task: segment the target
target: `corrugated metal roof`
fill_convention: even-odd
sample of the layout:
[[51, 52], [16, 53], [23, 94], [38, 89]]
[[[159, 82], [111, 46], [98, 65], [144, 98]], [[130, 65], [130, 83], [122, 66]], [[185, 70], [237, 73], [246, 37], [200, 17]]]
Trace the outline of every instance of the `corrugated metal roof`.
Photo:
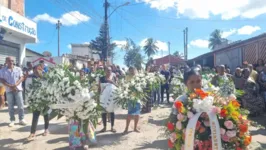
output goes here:
[[226, 46], [221, 48], [214, 51], [209, 52], [204, 54], [191, 59], [189, 61], [197, 59], [201, 57], [207, 56], [208, 55], [215, 54], [215, 53], [224, 51], [229, 49], [229, 48], [241, 45], [251, 41], [257, 40], [261, 38], [266, 38], [266, 33], [262, 33], [264, 34], [261, 34], [257, 36], [244, 40], [240, 41], [238, 41], [231, 43]]

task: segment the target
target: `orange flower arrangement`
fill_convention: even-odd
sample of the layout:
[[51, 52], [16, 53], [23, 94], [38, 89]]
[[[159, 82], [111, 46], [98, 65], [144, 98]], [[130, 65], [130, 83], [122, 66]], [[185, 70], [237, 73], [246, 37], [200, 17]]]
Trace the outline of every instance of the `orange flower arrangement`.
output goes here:
[[208, 96], [208, 93], [206, 93], [201, 89], [195, 89], [195, 93], [202, 99], [203, 99]]
[[237, 100], [230, 101], [232, 102], [233, 107], [238, 108], [240, 107], [240, 105]]
[[181, 109], [182, 106], [183, 108], [183, 103], [181, 101], [177, 101], [175, 102], [175, 106], [177, 109]]
[[194, 93], [192, 93], [191, 92], [190, 97], [191, 100], [197, 97], [198, 96]]
[[244, 145], [247, 146], [251, 143], [252, 137], [250, 136], [246, 136], [244, 140]]
[[220, 116], [222, 117], [226, 117], [227, 115], [227, 110], [223, 108], [222, 110], [221, 108]]
[[248, 126], [245, 124], [240, 124], [239, 127], [240, 132], [244, 133], [248, 131]]
[[181, 113], [184, 111], [183, 103], [180, 101], [176, 101], [174, 104], [180, 114]]

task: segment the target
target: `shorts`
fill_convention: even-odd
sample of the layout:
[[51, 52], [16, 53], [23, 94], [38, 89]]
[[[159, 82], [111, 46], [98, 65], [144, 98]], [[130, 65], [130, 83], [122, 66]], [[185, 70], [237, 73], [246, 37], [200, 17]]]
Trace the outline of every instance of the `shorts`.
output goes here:
[[4, 96], [5, 92], [5, 87], [4, 86], [0, 86], [0, 96]]

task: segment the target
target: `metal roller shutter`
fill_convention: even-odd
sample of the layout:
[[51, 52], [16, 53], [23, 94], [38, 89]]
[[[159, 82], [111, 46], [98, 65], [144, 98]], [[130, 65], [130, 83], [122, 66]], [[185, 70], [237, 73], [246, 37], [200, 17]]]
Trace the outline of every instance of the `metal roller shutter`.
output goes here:
[[13, 57], [16, 64], [17, 63], [19, 62], [19, 48], [15, 46], [13, 45], [15, 44], [11, 44], [8, 42], [0, 41], [0, 64], [4, 64], [5, 62], [5, 58], [9, 56]]

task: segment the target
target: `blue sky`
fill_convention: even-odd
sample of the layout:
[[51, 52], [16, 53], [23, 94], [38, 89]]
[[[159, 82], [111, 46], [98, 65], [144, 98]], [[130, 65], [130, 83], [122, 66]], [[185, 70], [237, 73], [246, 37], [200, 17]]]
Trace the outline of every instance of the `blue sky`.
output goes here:
[[[161, 50], [154, 57], [159, 57], [168, 54], [167, 47], [167, 42], [171, 42], [171, 52], [179, 51], [183, 53], [183, 29], [187, 26], [189, 30], [188, 39], [189, 44], [188, 53], [188, 58], [192, 58], [210, 51], [208, 48], [208, 39], [211, 32], [216, 29], [220, 29], [224, 32], [223, 36], [232, 41], [243, 40], [260, 34], [265, 32], [266, 22], [266, 5], [265, 0], [173, 0], [108, 0], [111, 3], [110, 12], [117, 6], [130, 1], [130, 5], [119, 8], [109, 19], [110, 27], [110, 33], [113, 41], [119, 44], [125, 43], [125, 38], [130, 38], [140, 45], [144, 43], [145, 39], [151, 37], [158, 40], [158, 46]], [[75, 43], [82, 43], [89, 42], [97, 36], [101, 24], [103, 20], [103, 0], [44, 0], [40, 1], [32, 0], [25, 0], [25, 4], [26, 16], [37, 22], [38, 26], [38, 36], [39, 42], [36, 44], [28, 44], [27, 47], [38, 52], [48, 51], [52, 52], [53, 56], [57, 56], [57, 32], [55, 26], [56, 21], [60, 19], [63, 24], [61, 28], [61, 54], [72, 52], [68, 44]], [[122, 65], [124, 52], [117, 47], [115, 63]]]

